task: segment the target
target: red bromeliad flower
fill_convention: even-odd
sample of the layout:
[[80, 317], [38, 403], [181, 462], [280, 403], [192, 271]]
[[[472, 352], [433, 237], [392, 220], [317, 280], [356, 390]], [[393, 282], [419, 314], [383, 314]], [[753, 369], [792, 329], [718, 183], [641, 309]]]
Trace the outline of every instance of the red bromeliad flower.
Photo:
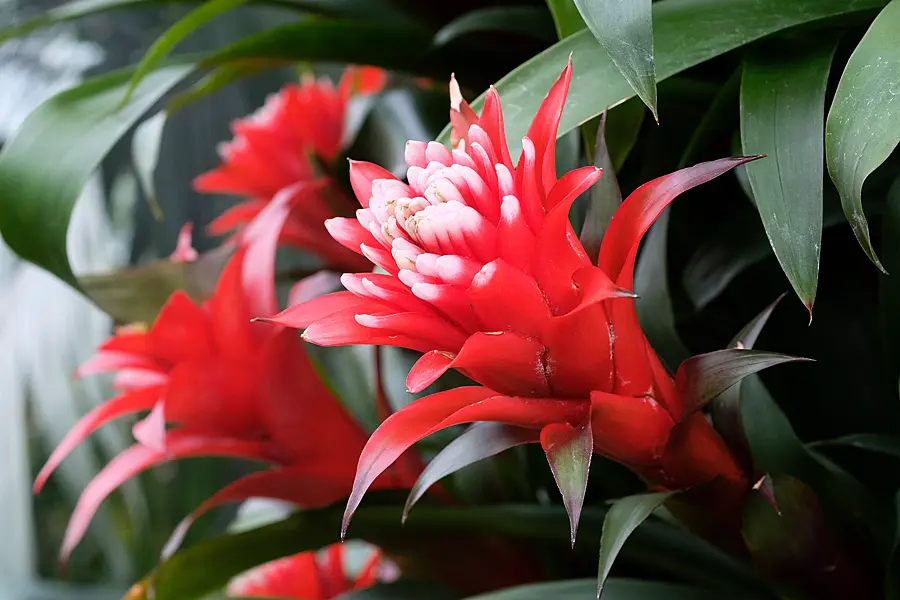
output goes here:
[[231, 194], [250, 198], [220, 215], [210, 226], [210, 232], [218, 236], [250, 222], [278, 192], [299, 182], [317, 182], [317, 193], [306, 193], [301, 201], [296, 202], [281, 234], [283, 242], [318, 255], [331, 267], [350, 271], [368, 268], [368, 262], [334, 242], [321, 225], [325, 219], [353, 211], [352, 200], [344, 194], [327, 173], [321, 173], [321, 164], [330, 169], [342, 149], [345, 116], [348, 103], [354, 94], [370, 94], [379, 91], [386, 81], [386, 72], [374, 67], [348, 67], [336, 89], [328, 80], [306, 79], [299, 85], [288, 85], [271, 97], [256, 114], [233, 122], [234, 139], [220, 148], [223, 164], [217, 168], [198, 177], [193, 184], [199, 192]]
[[[265, 462], [274, 468], [250, 474], [220, 490], [194, 512], [193, 518], [219, 503], [258, 497], [276, 498], [304, 506], [323, 506], [345, 497], [350, 489], [357, 459], [368, 436], [318, 377], [295, 331], [251, 320], [252, 316], [277, 310], [274, 286], [274, 254], [280, 228], [289, 211], [292, 194], [279, 194], [253, 222], [242, 239], [243, 243], [228, 263], [211, 298], [199, 306], [181, 291], [174, 292], [151, 327], [124, 327], [102, 345], [98, 354], [79, 369], [79, 375], [116, 371], [115, 387], [122, 393], [84, 416], [55, 450], [35, 481], [36, 493], [68, 453], [96, 429], [117, 418], [142, 411], [152, 412], [133, 429], [138, 442], [114, 458], [91, 482], [81, 496], [70, 521], [62, 549], [64, 559], [78, 543], [101, 502], [126, 480], [149, 468], [174, 459], [201, 456], [225, 456]], [[415, 470], [382, 478], [380, 485], [409, 487], [417, 474]]]
[[377, 583], [379, 570], [382, 560], [381, 552], [377, 551], [366, 561], [358, 575], [353, 579], [346, 573], [344, 561], [344, 549], [342, 544], [334, 544], [325, 549], [325, 558], [320, 558], [315, 551], [304, 552], [265, 564], [235, 579], [228, 587], [229, 596], [248, 598], [282, 598], [288, 600], [330, 600], [348, 592], [367, 588]]
[[[382, 274], [345, 274], [341, 280], [347, 289], [292, 307], [271, 319], [274, 323], [305, 329], [304, 339], [320, 345], [371, 344], [400, 346], [425, 353], [407, 376], [409, 391], [420, 391], [453, 367], [484, 387], [463, 387], [422, 398], [389, 418], [372, 436], [362, 454], [347, 514], [348, 519], [374, 479], [416, 441], [445, 427], [466, 422], [495, 421], [534, 431], [526, 441], [541, 441], [556, 476], [558, 463], [567, 448], [589, 456], [592, 451], [617, 460], [659, 485], [676, 489], [718, 480], [737, 490], [747, 489], [744, 473], [718, 434], [699, 411], [686, 409], [682, 390], [658, 359], [639, 326], [631, 292], [635, 260], [640, 241], [658, 215], [677, 195], [752, 159], [734, 158], [705, 163], [658, 178], [638, 188], [619, 208], [604, 237], [597, 265], [592, 264], [567, 218], [573, 201], [602, 175], [599, 169], [585, 166], [557, 178], [555, 151], [557, 132], [571, 77], [571, 62], [549, 91], [526, 135], [518, 162], [513, 163], [506, 141], [500, 98], [491, 88], [480, 117], [464, 102], [451, 81], [452, 151], [438, 143], [407, 143], [408, 184], [376, 165], [358, 162], [351, 165], [351, 184], [362, 206], [355, 218], [335, 218], [325, 223], [333, 237], [386, 271]], [[574, 528], [581, 501], [575, 491], [570, 508]]]

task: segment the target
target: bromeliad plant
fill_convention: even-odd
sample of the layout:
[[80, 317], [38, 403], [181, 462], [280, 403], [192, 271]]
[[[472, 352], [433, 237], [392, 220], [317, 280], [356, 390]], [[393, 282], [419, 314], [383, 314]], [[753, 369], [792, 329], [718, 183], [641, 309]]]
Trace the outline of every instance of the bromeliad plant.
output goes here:
[[[301, 598], [478, 596], [509, 600], [543, 597], [666, 598], [899, 598], [895, 497], [900, 481], [894, 460], [899, 454], [897, 285], [854, 257], [856, 241], [882, 270], [896, 270], [899, 186], [895, 171], [900, 67], [900, 1], [694, 0], [459, 2], [438, 6], [385, 0], [272, 3], [320, 15], [255, 35], [206, 56], [161, 60], [188, 31], [239, 3], [208, 0], [167, 31], [135, 71], [108, 76], [56, 97], [35, 112], [0, 155], [0, 230], [13, 249], [95, 296], [106, 291], [72, 275], [65, 252], [65, 218], [94, 165], [148, 109], [200, 68], [211, 72], [167, 105], [170, 113], [235, 78], [274, 65], [307, 60], [350, 64], [338, 84], [308, 76], [271, 96], [256, 114], [236, 120], [217, 167], [193, 180], [197, 192], [234, 194], [242, 200], [207, 226], [210, 233], [227, 235], [218, 251], [196, 254], [185, 236], [171, 259], [105, 278], [126, 289], [165, 272], [179, 285], [151, 323], [120, 327], [78, 375], [113, 372], [117, 396], [88, 413], [50, 457], [34, 485], [38, 491], [69, 452], [96, 429], [116, 419], [142, 414], [132, 431], [136, 443], [99, 472], [75, 508], [62, 547], [63, 559], [75, 548], [100, 504], [131, 476], [169, 461], [201, 455], [248, 459], [266, 466], [214, 491], [174, 530], [157, 568], [132, 588], [128, 598], [191, 599], [224, 590], [232, 596]], [[280, 522], [179, 547], [191, 523], [216, 505], [259, 497], [288, 501], [297, 512]], [[297, 270], [275, 271], [278, 247], [311, 255], [319, 272], [295, 282]], [[349, 533], [381, 548], [365, 565], [350, 566], [338, 540]], [[127, 4], [112, 1], [45, 15], [49, 22]], [[212, 268], [211, 254], [228, 257], [214, 287], [191, 284]], [[801, 302], [775, 312], [786, 278]], [[53, 158], [67, 147], [47, 131], [72, 135], [74, 152]], [[885, 233], [872, 236], [862, 199]], [[817, 363], [762, 370], [807, 356]], [[463, 98], [497, 81], [471, 105]], [[359, 356], [376, 358], [359, 378]], [[761, 334], [765, 345], [787, 353], [754, 350]], [[852, 227], [840, 229], [839, 203]], [[434, 83], [450, 79], [449, 97]]]

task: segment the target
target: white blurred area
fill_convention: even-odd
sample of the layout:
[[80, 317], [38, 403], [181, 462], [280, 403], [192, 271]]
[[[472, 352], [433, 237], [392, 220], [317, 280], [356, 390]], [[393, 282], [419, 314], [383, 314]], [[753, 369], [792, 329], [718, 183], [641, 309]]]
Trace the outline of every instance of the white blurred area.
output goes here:
[[[111, 320], [86, 299], [52, 275], [17, 258], [4, 244], [0, 244], [0, 530], [5, 534], [0, 549], [0, 585], [28, 584], [35, 576], [34, 540], [29, 449], [29, 433], [39, 435], [44, 449], [55, 446], [80, 415], [108, 395], [106, 382], [93, 377], [73, 384], [71, 374], [111, 331]], [[79, 41], [70, 27], [56, 27], [0, 45], [0, 141], [10, 139], [31, 110], [50, 96], [79, 82], [84, 71], [102, 61], [102, 50], [94, 44]], [[126, 263], [131, 234], [130, 227], [121, 232], [114, 227], [99, 178], [95, 176], [86, 187], [73, 213], [68, 236], [68, 251], [75, 273], [101, 273]], [[71, 455], [54, 477], [73, 501], [100, 466], [84, 445]], [[117, 547], [116, 535], [97, 535], [106, 560], [121, 577], [128, 568], [126, 554]], [[113, 451], [124, 443], [108, 428], [99, 435], [99, 442]], [[0, 26], [12, 14], [12, 0], [0, 0]], [[108, 517], [100, 515], [93, 529], [99, 533], [112, 525]]]

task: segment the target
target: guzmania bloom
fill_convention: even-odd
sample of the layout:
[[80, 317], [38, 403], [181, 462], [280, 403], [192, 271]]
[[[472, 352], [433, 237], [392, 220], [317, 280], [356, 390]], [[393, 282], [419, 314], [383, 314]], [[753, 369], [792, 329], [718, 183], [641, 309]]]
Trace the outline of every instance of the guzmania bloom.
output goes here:
[[[343, 275], [345, 290], [289, 308], [271, 319], [275, 323], [305, 329], [304, 339], [320, 345], [370, 344], [400, 346], [424, 353], [407, 377], [409, 391], [421, 391], [452, 367], [482, 385], [458, 388], [419, 399], [386, 420], [372, 436], [362, 454], [346, 517], [350, 516], [375, 478], [416, 441], [441, 429], [465, 422], [494, 421], [532, 430], [530, 441], [542, 443], [555, 474], [565, 452], [575, 448], [589, 462], [591, 451], [619, 461], [657, 485], [676, 490], [717, 480], [739, 491], [747, 488], [746, 476], [719, 435], [700, 412], [686, 409], [682, 390], [657, 357], [640, 328], [631, 291], [635, 261], [641, 238], [674, 197], [751, 159], [731, 158], [697, 165], [645, 183], [625, 200], [608, 227], [596, 265], [592, 264], [567, 218], [574, 200], [602, 176], [596, 167], [583, 167], [557, 177], [554, 147], [572, 72], [570, 63], [549, 91], [522, 142], [522, 152], [515, 164], [508, 149], [499, 94], [491, 88], [479, 117], [461, 97], [451, 81], [452, 150], [436, 142], [407, 142], [407, 183], [373, 164], [357, 162], [351, 165], [351, 184], [362, 207], [354, 218], [333, 218], [325, 224], [334, 239], [371, 260], [384, 273]], [[584, 489], [567, 492], [557, 476], [575, 527]]]
[[[134, 413], [151, 412], [133, 428], [137, 442], [114, 458], [90, 483], [81, 496], [71, 518], [61, 552], [64, 559], [81, 539], [101, 501], [128, 479], [149, 468], [171, 460], [199, 456], [223, 456], [264, 462], [273, 468], [248, 475], [217, 492], [193, 513], [193, 518], [219, 503], [258, 497], [276, 498], [306, 507], [327, 505], [348, 495], [356, 463], [367, 436], [317, 375], [296, 332], [266, 323], [252, 322], [252, 316], [277, 310], [274, 285], [274, 257], [279, 231], [289, 212], [291, 195], [280, 194], [261, 212], [242, 237], [242, 245], [230, 259], [211, 298], [199, 305], [181, 291], [174, 292], [151, 327], [121, 327], [77, 373], [81, 375], [115, 371], [114, 387], [121, 393], [83, 416], [54, 451], [33, 485], [37, 493], [67, 454], [96, 429], [113, 420]], [[379, 485], [409, 487], [418, 473], [413, 469], [409, 473], [386, 476]], [[190, 257], [182, 243], [179, 255]]]
[[228, 596], [247, 598], [281, 598], [287, 600], [330, 600], [348, 592], [368, 588], [378, 582], [378, 577], [383, 558], [380, 551], [373, 552], [363, 565], [358, 575], [351, 577], [347, 572], [343, 544], [334, 544], [324, 550], [325, 556], [321, 557], [315, 551], [307, 551], [262, 565], [235, 579], [228, 587]]
[[354, 95], [365, 95], [377, 92], [385, 85], [386, 72], [374, 67], [348, 67], [336, 88], [328, 79], [307, 78], [300, 85], [292, 84], [271, 96], [256, 114], [235, 121], [233, 125], [234, 139], [219, 148], [223, 163], [219, 167], [198, 177], [193, 184], [197, 190], [206, 193], [224, 193], [249, 198], [226, 211], [210, 224], [210, 233], [220, 235], [244, 226], [256, 216], [277, 193], [298, 183], [316, 183], [316, 193], [305, 193], [295, 202], [281, 235], [282, 242], [318, 255], [328, 267], [339, 270], [358, 270], [366, 267], [368, 262], [334, 242], [321, 225], [326, 218], [352, 213], [353, 203], [331, 177], [332, 170], [341, 150], [348, 103]]

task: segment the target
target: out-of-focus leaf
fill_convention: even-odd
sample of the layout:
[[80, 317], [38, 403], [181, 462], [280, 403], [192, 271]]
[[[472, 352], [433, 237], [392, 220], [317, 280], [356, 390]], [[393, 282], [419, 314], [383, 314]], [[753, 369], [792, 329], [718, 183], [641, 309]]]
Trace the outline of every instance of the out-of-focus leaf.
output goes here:
[[730, 348], [691, 357], [679, 366], [675, 377], [676, 385], [684, 397], [685, 408], [681, 418], [686, 417], [701, 409], [722, 393], [748, 376], [773, 366], [789, 362], [811, 361], [811, 359], [770, 352], [747, 349]]
[[[648, 581], [612, 578], [606, 582], [603, 593], [603, 600], [714, 600], [722, 597], [720, 593], [678, 584]], [[467, 600], [587, 600], [596, 595], [597, 584], [594, 579], [580, 579], [532, 584], [471, 597]], [[742, 598], [741, 594], [733, 597], [729, 592], [729, 598]]]
[[165, 111], [161, 111], [137, 127], [132, 138], [132, 158], [136, 174], [155, 219], [160, 222], [163, 218], [163, 212], [156, 195], [155, 176], [163, 133], [168, 115]]
[[8, 245], [20, 256], [46, 269], [72, 285], [78, 287], [66, 254], [66, 236], [72, 209], [90, 175], [113, 146], [144, 113], [192, 70], [191, 66], [177, 65], [161, 69], [147, 76], [135, 91], [132, 104], [120, 110], [116, 110], [130, 73], [126, 70], [95, 79], [51, 98], [31, 114], [0, 153], [0, 232]]
[[678, 162], [678, 169], [700, 162], [705, 159], [704, 153], [705, 147], [718, 138], [731, 134], [737, 122], [737, 115], [735, 109], [738, 105], [741, 79], [741, 71], [737, 69], [721, 87], [698, 125], [695, 129]]
[[539, 441], [537, 431], [506, 425], [501, 423], [483, 422], [473, 425], [449, 444], [430, 461], [411, 490], [403, 511], [403, 520], [405, 521], [410, 510], [432, 485], [441, 479], [465, 467], [483, 459], [496, 455], [510, 448], [520, 445]]
[[822, 229], [824, 157], [823, 136], [825, 91], [836, 42], [827, 38], [819, 43], [790, 46], [779, 52], [754, 53], [745, 61], [741, 86], [740, 106], [742, 153], [766, 154], [767, 158], [746, 167], [757, 208], [776, 256], [795, 291], [811, 315], [817, 288]]
[[584, 223], [581, 230], [580, 239], [592, 262], [596, 262], [603, 237], [616, 210], [622, 204], [622, 196], [617, 180], [616, 174], [606, 141], [605, 134], [608, 113], [604, 112], [599, 121], [594, 148], [594, 165], [604, 170], [600, 180], [592, 186], [588, 193], [588, 206], [586, 211]]
[[580, 14], [578, 9], [573, 0], [547, 0], [547, 4], [552, 15], [559, 39], [563, 39], [587, 27]]
[[[18, 24], [0, 30], [0, 42], [15, 37], [24, 36], [38, 29], [50, 26], [57, 23], [75, 20], [95, 14], [114, 10], [166, 4], [200, 4], [203, 0], [73, 0], [59, 6], [52, 8], [33, 18]], [[389, 4], [375, 0], [249, 0], [254, 3], [272, 5], [329, 16], [355, 18], [378, 19], [396, 18], [399, 14], [390, 8]]]
[[546, 10], [536, 6], [502, 6], [483, 8], [466, 13], [444, 26], [433, 37], [433, 46], [443, 46], [462, 36], [477, 33], [501, 31], [534, 37], [543, 41], [554, 41], [556, 37], [546, 18]]
[[834, 439], [818, 441], [809, 445], [812, 447], [831, 447], [840, 446], [853, 448], [900, 458], [900, 436], [862, 433], [849, 435]]
[[158, 65], [176, 46], [198, 28], [220, 15], [246, 3], [249, 0], [207, 0], [174, 24], [157, 39], [149, 49], [135, 68], [129, 85], [122, 100], [122, 106], [127, 105], [135, 89], [142, 79]]
[[[343, 505], [297, 513], [284, 521], [249, 531], [202, 542], [180, 551], [164, 562], [142, 585], [153, 581], [157, 600], [194, 600], [221, 587], [233, 576], [259, 564], [301, 551], [322, 547], [338, 540]], [[546, 507], [531, 505], [498, 505], [478, 507], [447, 507], [419, 506], [403, 528], [399, 526], [401, 510], [396, 506], [362, 506], [355, 515], [350, 534], [375, 543], [444, 535], [491, 533], [515, 539], [550, 542], [567, 546], [569, 538], [566, 511], [560, 506]], [[631, 542], [622, 551], [623, 556], [681, 578], [707, 583], [732, 590], [765, 590], [743, 567], [702, 541], [668, 525], [660, 523], [647, 523], [632, 533]], [[598, 544], [605, 511], [586, 506], [581, 519], [583, 530], [580, 543]]]
[[805, 446], [797, 436], [786, 417], [759, 378], [755, 375], [745, 378], [741, 388], [741, 417], [748, 444], [757, 470], [761, 472], [786, 474], [806, 482], [816, 491], [827, 513], [856, 535], [861, 535], [871, 540], [877, 553], [885, 556], [890, 546], [891, 529], [895, 520], [855, 478], [832, 463], [821, 460]]
[[670, 368], [680, 364], [691, 354], [681, 340], [677, 331], [668, 280], [667, 244], [670, 209], [666, 208], [660, 215], [647, 234], [635, 268], [634, 290], [638, 295], [635, 305], [641, 327], [654, 349]]
[[0, 583], [0, 600], [120, 600], [124, 591], [105, 586], [91, 586], [52, 582], [35, 582], [24, 584], [18, 584], [10, 582]]
[[634, 530], [649, 517], [652, 512], [672, 496], [674, 492], [668, 492], [649, 493], [630, 496], [617, 500], [609, 510], [604, 520], [601, 541], [598, 578], [596, 590], [596, 594], [599, 599], [604, 590], [604, 585], [614, 562], [626, 541]]
[[202, 254], [193, 262], [173, 262], [167, 259], [159, 260], [144, 266], [130, 267], [99, 275], [87, 275], [79, 277], [82, 290], [103, 310], [117, 321], [125, 323], [135, 322], [152, 323], [161, 308], [171, 294], [178, 289], [184, 289], [193, 299], [200, 301], [211, 296], [219, 276], [234, 248], [221, 246], [215, 250]]
[[[885, 587], [887, 600], [900, 600], [900, 523], [898, 523], [898, 527], [895, 535], [894, 546], [887, 566]], [[898, 515], [898, 522], [900, 521], [900, 491], [898, 491], [895, 500], [895, 514]]]
[[658, 122], [656, 83], [653, 46], [652, 0], [631, 0], [627, 2], [616, 0], [574, 0], [585, 23], [606, 51], [610, 58], [635, 92], [653, 113], [654, 117]]
[[372, 587], [339, 595], [341, 600], [456, 600], [462, 597], [459, 593], [447, 589], [433, 582], [409, 581], [401, 580], [391, 583], [379, 584]]
[[175, 95], [169, 102], [167, 107], [170, 112], [174, 112], [243, 78], [249, 77], [265, 70], [279, 66], [281, 62], [262, 59], [256, 60], [241, 60], [228, 63], [214, 69], [207, 75], [186, 90]]
[[[768, 35], [799, 25], [837, 16], [848, 15], [883, 6], [886, 0], [862, 0], [849, 4], [844, 0], [796, 0], [790, 3], [779, 0], [663, 0], [653, 4], [654, 44], [657, 82], [693, 66]], [[521, 148], [521, 142], [543, 98], [572, 53], [575, 73], [558, 134], [563, 135], [606, 109], [632, 96], [634, 92], [589, 31], [581, 31], [560, 42], [516, 68], [495, 85], [505, 106], [505, 122], [512, 155], [517, 156]], [[449, 145], [450, 128], [446, 126], [439, 140]], [[479, 112], [484, 101], [484, 94], [471, 105]]]
[[892, 0], [876, 18], [848, 60], [838, 85], [825, 127], [825, 147], [828, 170], [840, 194], [845, 215], [863, 249], [876, 266], [884, 270], [871, 244], [868, 225], [862, 205], [862, 191], [865, 180], [876, 168], [884, 162], [900, 142], [900, 129], [896, 126], [900, 117], [900, 0]]

